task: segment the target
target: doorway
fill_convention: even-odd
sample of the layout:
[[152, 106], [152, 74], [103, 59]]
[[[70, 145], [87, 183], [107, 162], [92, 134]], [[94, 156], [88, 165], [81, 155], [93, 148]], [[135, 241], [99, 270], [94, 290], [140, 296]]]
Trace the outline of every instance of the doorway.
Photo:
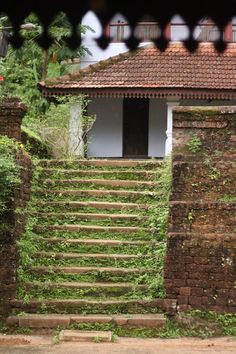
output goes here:
[[123, 103], [123, 157], [130, 158], [147, 158], [148, 154], [148, 136], [149, 114], [149, 99], [137, 98], [124, 98]]

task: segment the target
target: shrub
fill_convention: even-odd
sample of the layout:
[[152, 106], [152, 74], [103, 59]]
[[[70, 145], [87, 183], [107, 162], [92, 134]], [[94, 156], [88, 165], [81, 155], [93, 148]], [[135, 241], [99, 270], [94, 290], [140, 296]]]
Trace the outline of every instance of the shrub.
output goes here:
[[[31, 124], [30, 128], [39, 135], [42, 140], [49, 148], [54, 158], [69, 158], [75, 156], [83, 157], [86, 155], [87, 145], [87, 134], [92, 127], [95, 121], [95, 116], [90, 116], [86, 114], [86, 109], [89, 102], [85, 96], [66, 96], [64, 97], [60, 97], [54, 98], [54, 102], [51, 102], [49, 107], [45, 114], [40, 116], [38, 120]], [[71, 119], [71, 111], [76, 105], [79, 109], [72, 114], [77, 114], [74, 120]]]
[[10, 199], [14, 196], [14, 189], [19, 185], [20, 181], [20, 175], [19, 177], [20, 167], [16, 161], [16, 157], [17, 149], [21, 148], [21, 145], [13, 140], [5, 136], [0, 136], [0, 217], [8, 208]]

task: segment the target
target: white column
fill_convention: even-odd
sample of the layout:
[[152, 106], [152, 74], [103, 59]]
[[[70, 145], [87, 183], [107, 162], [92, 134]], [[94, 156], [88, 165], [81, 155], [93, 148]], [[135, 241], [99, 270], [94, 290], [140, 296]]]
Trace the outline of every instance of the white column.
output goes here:
[[80, 103], [76, 103], [71, 106], [70, 112], [71, 118], [70, 117], [69, 135], [69, 144], [70, 154], [73, 156], [84, 157], [84, 149], [83, 132], [83, 128], [81, 122], [81, 116], [82, 112]]
[[173, 116], [172, 111], [174, 106], [178, 106], [180, 102], [176, 101], [167, 101], [167, 127], [166, 134], [165, 151], [165, 156], [167, 156], [171, 154], [172, 150], [172, 142], [173, 124]]

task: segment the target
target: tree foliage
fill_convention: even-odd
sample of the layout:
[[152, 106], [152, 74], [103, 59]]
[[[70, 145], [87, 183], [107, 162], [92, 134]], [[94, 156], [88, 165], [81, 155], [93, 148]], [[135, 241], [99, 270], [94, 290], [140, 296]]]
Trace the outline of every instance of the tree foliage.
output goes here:
[[[7, 57], [0, 60], [0, 75], [4, 77], [4, 81], [0, 84], [1, 95], [16, 96], [20, 98], [28, 107], [28, 113], [24, 120], [24, 124], [28, 125], [40, 115], [45, 112], [48, 107], [48, 103], [41, 95], [37, 87], [38, 82], [44, 78], [44, 72], [47, 77], [58, 76], [64, 74], [68, 67], [64, 63], [66, 60], [80, 57], [88, 50], [82, 46], [74, 51], [67, 47], [65, 43], [65, 37], [70, 35], [70, 25], [65, 15], [62, 13], [56, 17], [51, 26], [50, 31], [51, 35], [54, 39], [53, 44], [47, 52], [44, 51], [37, 45], [36, 40], [40, 36], [42, 29], [36, 16], [32, 14], [25, 21], [34, 25], [34, 29], [30, 31], [22, 28], [21, 33], [25, 40], [23, 45], [20, 49], [16, 50], [9, 46]], [[6, 17], [0, 17], [0, 27], [10, 26]], [[80, 25], [78, 29], [81, 33], [91, 29], [88, 27]]]
[[0, 177], [0, 218], [3, 213], [7, 210], [10, 198], [12, 198], [13, 194], [14, 188], [16, 188], [20, 182], [19, 173], [19, 167], [16, 162], [16, 155], [17, 149], [21, 148], [20, 144], [16, 143], [14, 140], [9, 138], [5, 136], [0, 136], [0, 172], [1, 170]]

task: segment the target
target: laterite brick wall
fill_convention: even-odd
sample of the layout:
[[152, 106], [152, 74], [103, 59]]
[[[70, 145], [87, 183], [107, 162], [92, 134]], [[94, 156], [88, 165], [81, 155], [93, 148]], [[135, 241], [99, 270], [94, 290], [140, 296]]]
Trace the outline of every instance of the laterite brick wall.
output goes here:
[[24, 104], [23, 104], [16, 98], [5, 98], [0, 104], [0, 134], [2, 135], [6, 135], [9, 137], [14, 138], [20, 141], [21, 141], [21, 126], [22, 120], [26, 112], [26, 108]]
[[[9, 201], [9, 209], [0, 219], [1, 228], [0, 233], [0, 315], [6, 316], [10, 310], [10, 300], [15, 297], [16, 289], [16, 274], [19, 261], [17, 242], [23, 234], [26, 221], [26, 216], [24, 212], [27, 202], [30, 197], [31, 165], [30, 157], [20, 148], [15, 155], [18, 163], [21, 167], [20, 177], [22, 182], [18, 189], [12, 192], [12, 197]], [[20, 104], [18, 100], [9, 100], [0, 107], [0, 134], [20, 139], [20, 128], [23, 115], [25, 111], [25, 107]]]
[[[213, 310], [220, 312], [236, 312], [236, 147], [236, 107], [176, 107], [173, 113], [173, 181], [173, 187], [170, 199], [170, 206], [167, 255], [165, 261], [165, 289], [167, 298], [177, 299], [178, 309], [182, 311], [190, 309]], [[190, 151], [196, 137], [201, 144], [197, 152]]]

